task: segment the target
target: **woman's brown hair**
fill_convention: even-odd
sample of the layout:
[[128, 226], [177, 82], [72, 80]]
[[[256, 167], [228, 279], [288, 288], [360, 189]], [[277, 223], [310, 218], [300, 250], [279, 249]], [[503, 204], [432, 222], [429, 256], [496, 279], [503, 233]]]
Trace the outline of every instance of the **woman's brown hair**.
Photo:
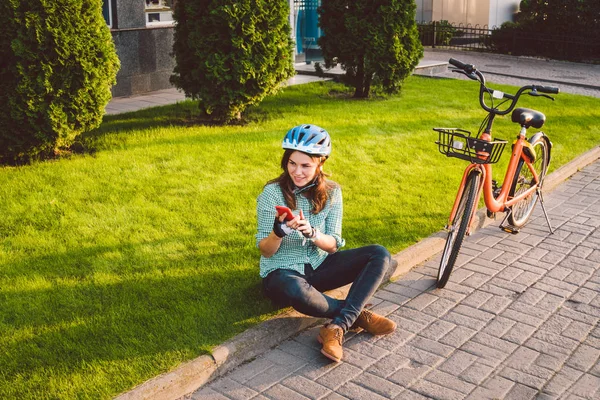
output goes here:
[[[313, 206], [312, 213], [317, 214], [323, 209], [329, 197], [329, 192], [338, 185], [333, 182], [326, 179], [328, 175], [323, 172], [322, 167], [327, 157], [308, 155], [314, 160], [319, 159], [319, 165], [317, 168], [317, 173], [313, 182], [314, 186], [301, 193], [310, 200]], [[288, 165], [291, 154], [298, 150], [286, 149], [281, 160], [281, 166], [283, 170], [282, 174], [278, 177], [268, 182], [267, 184], [275, 183], [279, 184], [287, 205], [293, 210], [297, 208], [295, 194], [296, 187], [288, 172]]]

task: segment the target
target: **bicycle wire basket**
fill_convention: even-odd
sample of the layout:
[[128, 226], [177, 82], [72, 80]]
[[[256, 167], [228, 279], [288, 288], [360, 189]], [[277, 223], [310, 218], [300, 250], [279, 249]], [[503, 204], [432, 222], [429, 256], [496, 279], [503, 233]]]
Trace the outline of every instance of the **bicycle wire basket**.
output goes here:
[[439, 133], [439, 140], [435, 142], [438, 146], [440, 153], [444, 154], [449, 157], [454, 157], [479, 164], [492, 164], [498, 162], [507, 142], [506, 140], [485, 141], [471, 136], [471, 132], [457, 128], [432, 128]]

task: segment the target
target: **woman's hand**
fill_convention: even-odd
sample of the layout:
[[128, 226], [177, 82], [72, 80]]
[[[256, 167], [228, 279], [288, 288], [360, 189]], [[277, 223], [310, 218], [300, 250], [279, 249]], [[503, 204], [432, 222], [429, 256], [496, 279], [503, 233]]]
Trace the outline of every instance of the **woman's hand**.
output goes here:
[[300, 213], [290, 221], [285, 222], [285, 214], [275, 218], [274, 225], [274, 231], [267, 237], [261, 240], [259, 244], [259, 248], [263, 256], [268, 258], [274, 255], [278, 250], [282, 242], [282, 238], [294, 230], [298, 230], [303, 236], [310, 239], [314, 245], [331, 254], [337, 251], [337, 244], [334, 237], [319, 232], [311, 226], [308, 220], [306, 220], [301, 209]]
[[304, 217], [302, 210], [300, 210], [300, 214], [295, 218], [298, 218], [297, 227], [296, 229], [302, 233], [304, 237], [309, 238], [314, 245], [327, 252], [331, 254], [337, 251], [337, 243], [334, 237], [323, 233], [312, 227], [308, 221]]
[[310, 224], [308, 220], [306, 220], [303, 214], [302, 210], [301, 209], [299, 215], [293, 220], [289, 222], [292, 222], [297, 219], [298, 219], [297, 224], [295, 229], [296, 229], [302, 233], [304, 237], [308, 238], [312, 236], [314, 233], [314, 229]]
[[273, 228], [273, 232], [277, 237], [282, 238], [289, 234], [289, 233], [293, 232], [293, 230], [285, 221], [285, 219], [287, 215], [287, 213], [285, 213], [280, 216], [276, 216], [275, 218]]
[[278, 250], [284, 237], [294, 230], [285, 222], [286, 212], [280, 216], [276, 216], [274, 220], [273, 230], [268, 236], [264, 238], [260, 241], [258, 246], [262, 256], [268, 258], [274, 255]]

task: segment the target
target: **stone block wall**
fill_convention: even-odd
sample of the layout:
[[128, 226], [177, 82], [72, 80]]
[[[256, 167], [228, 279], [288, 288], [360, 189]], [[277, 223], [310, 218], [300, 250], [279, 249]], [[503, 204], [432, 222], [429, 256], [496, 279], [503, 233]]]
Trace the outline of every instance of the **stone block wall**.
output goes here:
[[115, 0], [113, 4], [113, 26], [111, 30], [117, 53], [121, 63], [121, 68], [117, 75], [117, 83], [112, 89], [113, 97], [123, 97], [172, 87], [169, 80], [175, 65], [175, 61], [172, 52], [174, 30], [173, 26], [159, 27], [146, 27], [145, 3], [141, 0]]
[[113, 30], [113, 37], [118, 55], [121, 62], [121, 68], [117, 76], [117, 83], [112, 89], [113, 97], [128, 96], [172, 87], [168, 80], [175, 65], [175, 61], [171, 54], [173, 41], [173, 27], [165, 27], [163, 28], [148, 28], [117, 30]]

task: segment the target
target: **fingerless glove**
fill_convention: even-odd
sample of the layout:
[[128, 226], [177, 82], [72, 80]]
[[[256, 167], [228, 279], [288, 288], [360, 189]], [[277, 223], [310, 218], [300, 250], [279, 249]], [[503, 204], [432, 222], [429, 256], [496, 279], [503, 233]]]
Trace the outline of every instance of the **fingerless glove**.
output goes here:
[[275, 217], [273, 228], [273, 231], [278, 238], [282, 238], [293, 231], [293, 229], [287, 226], [285, 222], [281, 223], [277, 217]]

